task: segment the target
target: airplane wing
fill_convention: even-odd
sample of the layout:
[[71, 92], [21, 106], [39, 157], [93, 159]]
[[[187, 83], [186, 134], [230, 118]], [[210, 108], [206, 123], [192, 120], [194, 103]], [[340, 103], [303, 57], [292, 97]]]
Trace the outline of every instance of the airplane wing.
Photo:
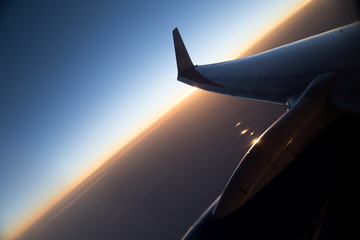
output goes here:
[[290, 109], [262, 135], [240, 162], [220, 197], [212, 207], [212, 218], [223, 218], [229, 215], [242, 206], [267, 185], [280, 173], [328, 126], [344, 112], [360, 116], [360, 60], [360, 22], [351, 24], [255, 55], [227, 62], [198, 66], [193, 64], [177, 28], [173, 29], [173, 34], [178, 72], [178, 80], [187, 84], [209, 91], [279, 104], [287, 105]]
[[[340, 96], [340, 92], [334, 91], [331, 95], [335, 97], [332, 98], [333, 104], [346, 110], [360, 112], [359, 104], [356, 108], [353, 103], [359, 101], [357, 94], [352, 91], [352, 83], [359, 87], [356, 80], [343, 80], [351, 78], [358, 79], [360, 56], [360, 47], [358, 43], [360, 39], [360, 22], [340, 28], [255, 55], [231, 61], [194, 67], [177, 28], [173, 29], [173, 34], [178, 72], [178, 80], [185, 83], [206, 90], [241, 97], [292, 106], [312, 81], [322, 73], [336, 72], [338, 76], [337, 85], [341, 85], [342, 92], [351, 92], [353, 96]], [[348, 81], [342, 85], [343, 81]]]

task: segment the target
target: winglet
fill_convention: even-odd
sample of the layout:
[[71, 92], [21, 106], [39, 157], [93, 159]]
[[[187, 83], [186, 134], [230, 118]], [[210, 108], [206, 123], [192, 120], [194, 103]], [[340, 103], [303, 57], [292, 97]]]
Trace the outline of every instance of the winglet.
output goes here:
[[176, 27], [173, 31], [173, 35], [175, 50], [176, 58], [177, 62], [178, 74], [181, 75], [191, 69], [195, 67], [194, 66], [192, 62], [185, 46], [182, 39], [180, 34], [177, 28]]
[[224, 87], [206, 78], [199, 73], [195, 68], [194, 64], [193, 64], [187, 51], [180, 34], [177, 28], [176, 27], [173, 31], [174, 44], [177, 63], [178, 73], [178, 80], [193, 86], [197, 86], [200, 84], [204, 84], [202, 88], [205, 89], [205, 85], [213, 87], [219, 87], [223, 88]]

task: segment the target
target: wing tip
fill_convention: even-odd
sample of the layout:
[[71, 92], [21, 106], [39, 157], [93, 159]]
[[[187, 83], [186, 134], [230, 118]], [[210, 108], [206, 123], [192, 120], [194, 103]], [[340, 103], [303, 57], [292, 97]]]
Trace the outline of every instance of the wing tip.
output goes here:
[[190, 57], [185, 46], [179, 31], [177, 27], [172, 31], [173, 35], [174, 45], [175, 49], [176, 59], [177, 61], [178, 75], [180, 75], [183, 73], [184, 73], [190, 69], [192, 69], [194, 66]]

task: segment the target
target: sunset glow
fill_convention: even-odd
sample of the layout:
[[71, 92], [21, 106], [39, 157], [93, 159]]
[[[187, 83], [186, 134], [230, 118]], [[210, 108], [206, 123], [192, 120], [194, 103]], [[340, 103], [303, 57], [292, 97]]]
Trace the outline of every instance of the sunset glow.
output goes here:
[[[148, 16], [162, 16], [157, 8], [152, 7], [150, 12], [139, 12], [139, 22], [149, 24], [140, 28], [129, 20], [134, 18], [131, 11], [123, 10], [122, 5], [115, 8], [103, 6], [104, 14], [97, 11], [97, 5], [92, 5], [85, 9], [80, 1], [77, 6], [81, 11], [83, 19], [74, 14], [69, 22], [77, 20], [76, 24], [62, 25], [64, 20], [56, 15], [48, 30], [55, 31], [42, 37], [40, 42], [35, 36], [47, 33], [43, 29], [41, 18], [37, 12], [24, 11], [24, 15], [13, 21], [19, 22], [34, 18], [34, 27], [12, 34], [20, 42], [11, 47], [17, 49], [18, 45], [28, 46], [21, 41], [29, 37], [21, 35], [28, 31], [35, 38], [29, 40], [29, 52], [19, 48], [20, 53], [8, 51], [16, 66], [22, 61], [24, 66], [20, 65], [21, 74], [9, 68], [9, 81], [16, 85], [8, 91], [8, 102], [14, 104], [4, 111], [8, 125], [4, 137], [6, 144], [4, 178], [9, 184], [6, 189], [0, 211], [6, 211], [0, 224], [0, 239], [15, 239], [40, 219], [59, 202], [75, 191], [86, 185], [79, 194], [47, 220], [38, 230], [45, 227], [102, 179], [107, 168], [127, 153], [187, 105], [198, 90], [194, 87], [189, 87], [176, 81], [176, 65], [170, 33], [175, 26], [180, 25], [187, 35], [187, 43], [199, 32], [198, 26], [194, 26], [193, 22], [199, 18], [198, 11], [190, 12], [186, 22], [182, 11], [166, 15], [167, 21], [161, 18], [149, 20]], [[266, 32], [247, 45], [244, 52], [312, 1], [307, 0]], [[224, 14], [242, 4], [235, 1], [229, 8], [220, 2], [218, 8], [207, 6], [208, 11], [218, 12], [222, 6]], [[215, 23], [223, 25], [232, 22], [238, 22], [235, 14]], [[45, 19], [57, 11], [55, 4], [50, 10], [42, 10]], [[283, 12], [287, 12], [290, 6], [283, 7], [284, 3], [279, 3], [273, 8], [283, 8]], [[213, 21], [211, 14], [206, 15], [204, 10], [204, 20]], [[72, 8], [64, 5], [59, 15]], [[230, 126], [239, 127], [243, 123], [234, 121]], [[220, 37], [227, 34], [216, 28]], [[167, 1], [161, 1], [165, 8], [169, 6]], [[243, 129], [240, 134], [246, 134], [250, 129]], [[251, 3], [245, 3], [246, 7], [251, 8]], [[203, 57], [210, 53], [205, 50]], [[103, 21], [94, 23], [97, 18]], [[39, 45], [31, 46], [32, 41]], [[13, 12], [9, 11], [9, 16], [13, 16]], [[196, 47], [196, 42], [189, 49]], [[201, 33], [206, 34], [205, 27]], [[203, 9], [201, 3], [198, 8]], [[254, 29], [262, 26], [256, 25]]]
[[256, 43], [263, 39], [274, 30], [289, 19], [297, 13], [299, 12], [310, 3], [313, 1], [311, 0], [306, 0], [304, 3], [299, 6], [293, 11], [284, 18], [277, 23], [271, 27], [265, 32], [261, 35], [255, 38], [248, 46], [241, 50], [241, 52], [237, 54], [235, 58], [241, 57], [242, 53], [243, 53], [254, 46]]
[[165, 122], [174, 115], [186, 105], [182, 103], [183, 101], [197, 90], [196, 88], [192, 87], [180, 98], [166, 110], [144, 128], [139, 131], [136, 135], [129, 139], [126, 143], [119, 147], [116, 153], [112, 153], [110, 157], [106, 157], [103, 161], [98, 164], [92, 169], [81, 176], [79, 178], [73, 186], [62, 192], [60, 196], [55, 197], [45, 205], [36, 212], [28, 216], [28, 218], [15, 229], [11, 231], [13, 234], [6, 237], [9, 239], [15, 239], [40, 218], [47, 212], [57, 203], [66, 197], [70, 192], [74, 191], [82, 182], [87, 181], [91, 178], [91, 179], [95, 178], [97, 179], [84, 189], [82, 191], [77, 197], [72, 200], [64, 207], [60, 210], [38, 229], [40, 230], [43, 228], [63, 212], [73, 203], [82, 196], [104, 176], [103, 171], [97, 172], [100, 168], [105, 169], [123, 156], [144, 139]]

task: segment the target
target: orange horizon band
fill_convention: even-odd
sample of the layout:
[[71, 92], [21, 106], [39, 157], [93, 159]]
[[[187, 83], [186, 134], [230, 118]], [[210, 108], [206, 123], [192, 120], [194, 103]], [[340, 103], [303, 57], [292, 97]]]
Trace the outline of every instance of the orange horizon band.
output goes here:
[[[7, 240], [19, 238], [23, 234], [57, 204], [80, 185], [88, 179], [101, 168], [107, 167], [124, 155], [151, 133], [158, 127], [169, 119], [185, 106], [177, 106], [198, 89], [192, 88], [170, 107], [143, 129], [141, 130], [133, 137], [128, 141], [122, 145], [118, 151], [106, 160], [100, 163], [92, 170], [88, 174], [84, 174], [86, 177], [80, 177], [76, 184], [66, 189], [69, 189], [60, 195], [60, 197], [56, 197], [57, 200], [51, 200], [49, 204], [46, 204], [45, 210], [40, 210], [36, 213], [32, 213], [30, 217], [26, 220], [25, 220], [4, 236], [0, 236]], [[301, 10], [313, 0], [307, 0], [280, 21], [274, 25], [267, 31], [258, 37], [253, 41], [244, 49], [239, 52], [236, 56], [240, 57], [242, 53], [243, 53], [252, 47], [262, 39], [264, 38], [283, 23]], [[54, 219], [73, 203], [77, 198], [76, 198], [63, 208], [52, 218], [41, 227], [42, 228]], [[80, 197], [98, 181], [102, 178], [100, 177], [83, 192], [80, 195]], [[175, 107], [179, 107], [172, 112], [171, 112]]]
[[[24, 223], [17, 227], [17, 230], [7, 236], [0, 236], [7, 240], [14, 239], [18, 238], [28, 230], [53, 208], [60, 202], [66, 198], [70, 194], [75, 191], [78, 186], [82, 184], [91, 181], [91, 178], [95, 178], [99, 176], [97, 179], [88, 186], [76, 197], [63, 207], [58, 210], [56, 214], [39, 227], [38, 232], [47, 225], [74, 203], [78, 199], [82, 196], [103, 177], [102, 173], [107, 168], [128, 152], [139, 143], [165, 122], [187, 105], [185, 104], [180, 104], [191, 95], [198, 89], [192, 88], [181, 97], [173, 104], [145, 127], [144, 129], [139, 131], [139, 133], [134, 136], [126, 143], [121, 146], [119, 150], [117, 150], [115, 154], [113, 154], [106, 160], [100, 163], [92, 170], [87, 174], [70, 187], [68, 187], [65, 193], [60, 194], [60, 197], [55, 197], [56, 200], [52, 200], [43, 209], [36, 213], [32, 214], [28, 221], [24, 221]], [[99, 169], [101, 172], [98, 172]]]

